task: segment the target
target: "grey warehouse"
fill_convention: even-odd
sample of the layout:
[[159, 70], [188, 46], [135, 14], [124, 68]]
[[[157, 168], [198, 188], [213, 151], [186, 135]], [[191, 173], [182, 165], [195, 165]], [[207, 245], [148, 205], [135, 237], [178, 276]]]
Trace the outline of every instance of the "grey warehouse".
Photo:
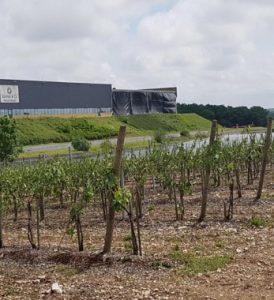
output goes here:
[[162, 113], [176, 113], [176, 108], [177, 88], [167, 88], [136, 90], [122, 90], [113, 89], [111, 84], [61, 82], [45, 81], [17, 80], [7, 79], [0, 79], [0, 115], [56, 115], [67, 114], [71, 115], [78, 114], [97, 114], [108, 113], [116, 115], [132, 115], [161, 112]]

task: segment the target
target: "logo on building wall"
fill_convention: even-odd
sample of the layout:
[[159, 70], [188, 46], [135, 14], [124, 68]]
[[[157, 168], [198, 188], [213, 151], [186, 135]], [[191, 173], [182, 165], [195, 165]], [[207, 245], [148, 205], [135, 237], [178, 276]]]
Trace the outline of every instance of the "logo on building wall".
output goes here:
[[0, 85], [0, 102], [3, 103], [19, 103], [19, 90], [17, 85]]

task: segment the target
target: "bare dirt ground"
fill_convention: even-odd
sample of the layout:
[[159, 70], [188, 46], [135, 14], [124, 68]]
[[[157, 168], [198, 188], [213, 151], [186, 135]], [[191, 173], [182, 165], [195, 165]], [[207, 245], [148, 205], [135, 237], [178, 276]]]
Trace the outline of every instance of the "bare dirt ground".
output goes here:
[[[66, 235], [57, 251], [59, 241], [63, 235], [68, 213], [65, 209], [50, 208], [46, 210], [46, 219], [42, 227], [42, 250], [31, 250], [27, 240], [25, 211], [20, 212], [18, 223], [13, 223], [11, 215], [4, 223], [4, 236], [5, 248], [0, 251], [0, 299], [274, 299], [274, 186], [269, 183], [264, 191], [262, 201], [258, 204], [253, 204], [255, 193], [254, 186], [244, 187], [243, 198], [235, 200], [235, 210], [234, 219], [229, 222], [223, 222], [223, 200], [229, 196], [226, 188], [220, 188], [211, 191], [206, 222], [196, 224], [200, 207], [200, 193], [195, 193], [187, 198], [185, 220], [181, 222], [174, 221], [174, 205], [166, 202], [167, 196], [162, 192], [155, 196], [151, 196], [148, 190], [144, 217], [141, 222], [141, 231], [144, 256], [140, 258], [129, 255], [129, 226], [127, 221], [117, 218], [113, 247], [113, 256], [104, 262], [90, 254], [102, 248], [104, 233], [104, 223], [101, 216], [101, 210], [95, 206], [84, 215], [85, 253], [78, 254], [76, 240]], [[190, 274], [184, 273], [182, 265], [177, 264], [173, 259], [174, 250], [183, 253], [190, 253], [197, 256], [230, 256], [232, 261], [223, 267], [213, 271]], [[256, 216], [265, 221], [261, 227], [251, 226], [249, 221], [252, 216]], [[62, 287], [62, 294], [53, 294], [49, 291], [55, 281]]]

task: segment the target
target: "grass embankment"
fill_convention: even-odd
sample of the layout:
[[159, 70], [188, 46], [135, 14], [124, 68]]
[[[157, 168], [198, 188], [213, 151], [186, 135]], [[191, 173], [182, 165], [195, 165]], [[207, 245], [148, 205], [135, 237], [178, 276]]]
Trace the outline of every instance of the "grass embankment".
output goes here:
[[112, 137], [116, 135], [120, 125], [120, 123], [116, 118], [108, 117], [94, 117], [72, 118], [65, 119], [61, 117], [30, 117], [26, 118], [16, 118], [16, 122], [18, 131], [19, 138], [23, 145], [28, 145], [52, 143], [68, 142], [77, 137], [83, 137], [90, 140]]
[[154, 114], [150, 115], [131, 116], [123, 117], [117, 117], [120, 121], [132, 127], [137, 128], [142, 131], [151, 133], [155, 131], [160, 130], [166, 132], [179, 132], [185, 130], [196, 131], [200, 131], [209, 130], [211, 125], [210, 121], [196, 114]]
[[97, 117], [93, 116], [73, 117], [66, 118], [57, 116], [16, 118], [19, 139], [23, 145], [30, 145], [51, 143], [68, 142], [75, 138], [83, 137], [89, 140], [98, 139], [103, 139], [117, 136], [120, 125], [127, 125], [127, 136], [138, 136], [153, 135], [154, 131], [171, 132], [180, 132], [186, 130], [190, 131], [193, 130], [202, 131], [209, 130], [211, 122], [195, 114], [153, 114], [151, 115], [146, 115], [122, 117], [116, 117], [112, 116], [106, 117]]

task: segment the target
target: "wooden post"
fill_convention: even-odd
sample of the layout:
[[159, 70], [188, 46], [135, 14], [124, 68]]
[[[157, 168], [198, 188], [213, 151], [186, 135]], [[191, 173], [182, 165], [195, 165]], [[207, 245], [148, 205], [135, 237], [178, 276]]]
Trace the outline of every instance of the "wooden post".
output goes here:
[[2, 194], [0, 197], [1, 197], [0, 200], [0, 248], [3, 248], [4, 247], [3, 240], [3, 226], [2, 222], [3, 214], [2, 208], [3, 210], [3, 203]]
[[[210, 177], [210, 170], [211, 172], [210, 164], [207, 164], [204, 176], [202, 173], [202, 203], [200, 216], [198, 220], [200, 222], [202, 222], [204, 219], [206, 215], [207, 202], [208, 196], [208, 192]], [[212, 123], [210, 135], [209, 144], [209, 148], [211, 148], [215, 140], [217, 131], [217, 121], [213, 119]]]
[[[109, 200], [109, 208], [107, 218], [106, 230], [104, 246], [103, 251], [103, 253], [109, 253], [111, 252], [111, 248], [113, 233], [114, 225], [115, 211], [113, 207], [114, 194], [114, 190], [113, 193], [110, 199]], [[115, 159], [114, 164], [114, 174], [118, 179], [119, 181], [120, 176], [120, 172], [123, 153], [124, 143], [126, 132], [126, 126], [121, 126], [120, 128], [118, 137], [117, 142]]]
[[[123, 190], [125, 187], [124, 171], [123, 167], [121, 164], [120, 175], [120, 181], [119, 179], [120, 186]], [[124, 209], [122, 212], [122, 217], [123, 221], [125, 219], [125, 215], [126, 211]]]
[[136, 225], [137, 229], [138, 245], [138, 251], [140, 256], [142, 256], [142, 248], [141, 241], [140, 228], [140, 224], [139, 220], [140, 212], [139, 207], [137, 201], [135, 201], [135, 205], [136, 217]]
[[69, 156], [69, 160], [71, 163], [72, 159], [71, 146], [68, 147]]
[[36, 229], [37, 235], [37, 250], [41, 249], [40, 248], [40, 221], [39, 206], [39, 200], [37, 197], [36, 202], [36, 218], [37, 224], [35, 225], [37, 225]]
[[258, 201], [261, 197], [263, 186], [265, 174], [266, 169], [268, 152], [271, 146], [272, 142], [272, 117], [268, 118], [267, 126], [267, 130], [266, 134], [264, 147], [263, 150], [262, 164], [259, 182], [257, 193], [255, 200], [256, 201]]

